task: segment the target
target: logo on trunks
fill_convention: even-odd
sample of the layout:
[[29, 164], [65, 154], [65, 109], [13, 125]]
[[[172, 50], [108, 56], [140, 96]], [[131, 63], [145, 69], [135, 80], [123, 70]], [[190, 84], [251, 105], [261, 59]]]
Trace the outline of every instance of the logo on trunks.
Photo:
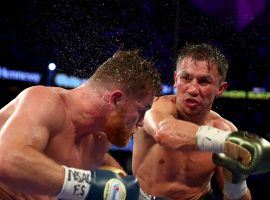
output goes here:
[[104, 189], [104, 193], [103, 196], [104, 200], [125, 200], [126, 198], [126, 190], [125, 186], [120, 180], [113, 178], [108, 181], [107, 182]]
[[80, 171], [76, 170], [68, 170], [68, 181], [69, 181], [77, 184], [74, 184], [73, 193], [74, 196], [84, 196], [85, 193], [90, 184], [91, 180], [91, 173], [89, 172]]

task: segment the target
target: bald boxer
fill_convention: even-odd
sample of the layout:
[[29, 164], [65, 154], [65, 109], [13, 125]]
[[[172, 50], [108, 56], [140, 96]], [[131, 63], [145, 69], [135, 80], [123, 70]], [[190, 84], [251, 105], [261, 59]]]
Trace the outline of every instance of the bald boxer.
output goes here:
[[96, 169], [102, 165], [111, 165], [120, 167], [112, 157], [106, 154], [111, 144], [121, 147], [127, 144], [134, 128], [141, 126], [145, 112], [152, 105], [154, 95], [160, 93], [160, 80], [159, 75], [151, 62], [146, 61], [137, 51], [117, 51], [114, 55], [101, 65], [84, 85], [70, 90], [54, 87], [35, 86], [25, 89], [13, 100], [0, 110], [0, 196], [7, 200], [43, 200], [70, 199], [74, 200], [97, 199], [137, 199], [139, 187], [136, 179], [131, 176], [121, 177], [118, 172], [105, 169]]
[[[224, 195], [224, 199], [251, 199], [250, 193], [244, 179], [234, 185], [229, 179], [224, 180], [223, 168], [216, 165], [212, 162], [212, 152], [218, 153], [227, 151], [227, 142], [224, 146], [226, 139], [230, 133], [238, 129], [230, 122], [211, 110], [212, 105], [215, 98], [221, 96], [224, 91], [227, 87], [225, 80], [228, 67], [228, 63], [225, 57], [219, 50], [212, 46], [207, 44], [200, 44], [198, 45], [187, 45], [180, 52], [174, 77], [175, 81], [176, 95], [171, 95], [160, 97], [155, 100], [151, 109], [146, 112], [143, 128], [140, 128], [134, 136], [133, 172], [139, 182], [142, 191], [140, 196], [140, 200], [150, 198], [154, 199], [155, 196], [176, 200], [190, 199], [194, 200], [211, 199], [215, 199], [212, 192], [210, 182], [215, 172], [218, 184]], [[248, 154], [243, 148], [242, 151]], [[251, 157], [247, 155], [247, 160]]]

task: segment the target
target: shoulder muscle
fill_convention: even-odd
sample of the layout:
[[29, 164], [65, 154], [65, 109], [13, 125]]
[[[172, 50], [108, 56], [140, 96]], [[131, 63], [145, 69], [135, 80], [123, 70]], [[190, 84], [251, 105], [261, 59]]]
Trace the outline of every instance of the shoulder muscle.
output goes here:
[[211, 110], [209, 114], [210, 120], [214, 127], [224, 130], [235, 131], [237, 130], [236, 126], [230, 121], [224, 118], [217, 113]]
[[34, 146], [38, 149], [43, 149], [45, 146], [49, 138], [52, 131], [60, 128], [61, 122], [64, 118], [64, 111], [63, 106], [60, 105], [60, 98], [55, 94], [48, 88], [39, 86], [35, 86], [25, 90], [21, 93], [20, 93], [16, 99], [15, 106], [15, 110], [10, 117], [6, 123], [1, 131], [2, 138], [4, 142], [8, 145], [29, 145]]
[[155, 99], [153, 104], [152, 107], [153, 110], [163, 113], [163, 114], [174, 115], [174, 116], [177, 115], [177, 110], [174, 102], [174, 100], [175, 102], [174, 95], [170, 95], [166, 96], [162, 96]]

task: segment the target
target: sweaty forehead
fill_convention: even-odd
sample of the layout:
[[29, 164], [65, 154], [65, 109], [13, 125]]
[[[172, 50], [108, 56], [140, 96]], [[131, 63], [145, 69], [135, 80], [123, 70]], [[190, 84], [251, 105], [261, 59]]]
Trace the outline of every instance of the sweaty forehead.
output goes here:
[[177, 69], [177, 73], [182, 72], [188, 72], [186, 73], [193, 71], [199, 72], [204, 72], [216, 75], [218, 74], [218, 70], [215, 64], [212, 64], [210, 63], [206, 60], [195, 60], [191, 57], [186, 57], [179, 63], [178, 64]]

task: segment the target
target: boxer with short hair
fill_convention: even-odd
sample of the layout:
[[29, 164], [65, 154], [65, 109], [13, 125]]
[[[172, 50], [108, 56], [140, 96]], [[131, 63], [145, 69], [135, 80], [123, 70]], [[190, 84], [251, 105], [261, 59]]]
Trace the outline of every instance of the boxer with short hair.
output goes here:
[[137, 199], [139, 192], [139, 187], [135, 178], [131, 176], [126, 176], [116, 170], [96, 169], [102, 165], [110, 165], [122, 168], [107, 152], [112, 144], [123, 147], [127, 144], [134, 128], [142, 125], [145, 112], [151, 106], [154, 96], [160, 93], [161, 84], [159, 76], [153, 64], [140, 56], [138, 51], [123, 51], [119, 50], [114, 55], [101, 65], [85, 84], [71, 90], [55, 87], [36, 86], [25, 89], [13, 100], [0, 110], [0, 196], [6, 199], [35, 200], [41, 200], [70, 199], [74, 200], [97, 199]]
[[[160, 97], [155, 99], [151, 109], [146, 112], [143, 128], [139, 129], [137, 134], [134, 135], [134, 146], [132, 167], [134, 176], [138, 179], [143, 194], [177, 200], [188, 199], [196, 200], [209, 199], [214, 199], [211, 188], [211, 179], [216, 172], [218, 184], [224, 195], [224, 199], [251, 199], [250, 193], [243, 176], [235, 182], [228, 178], [226, 170], [219, 166], [215, 165], [212, 161], [212, 152], [219, 153], [230, 153], [231, 149], [235, 146], [231, 143], [226, 142], [229, 134], [237, 129], [232, 123], [210, 109], [211, 108], [215, 98], [221, 96], [224, 91], [227, 87], [226, 76], [228, 68], [228, 62], [224, 55], [216, 48], [207, 44], [201, 44], [197, 45], [187, 45], [181, 51], [178, 57], [176, 70], [174, 75], [175, 81], [176, 95], [169, 95]], [[250, 160], [250, 154], [246, 149], [236, 146], [235, 151], [244, 156], [243, 165], [247, 164]], [[146, 199], [144, 195], [140, 195], [141, 200]], [[225, 170], [225, 179], [223, 172]]]

